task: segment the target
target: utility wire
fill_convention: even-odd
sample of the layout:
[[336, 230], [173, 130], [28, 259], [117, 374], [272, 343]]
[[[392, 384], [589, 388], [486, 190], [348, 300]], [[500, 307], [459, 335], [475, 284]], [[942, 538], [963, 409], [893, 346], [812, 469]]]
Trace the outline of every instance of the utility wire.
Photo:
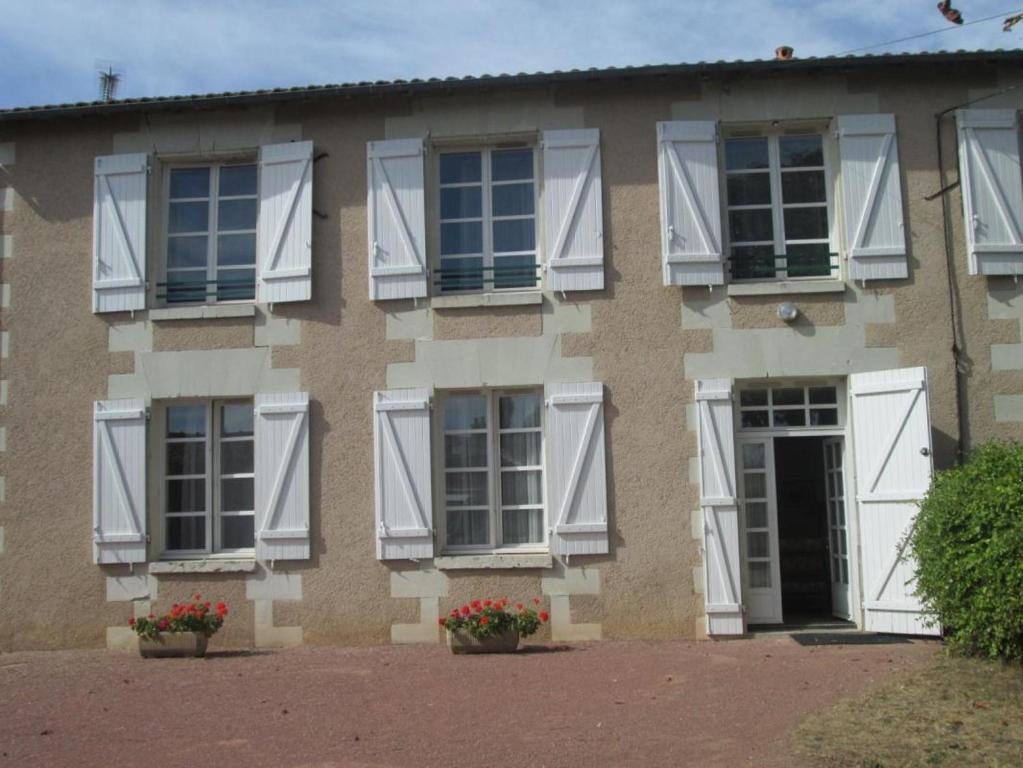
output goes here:
[[1000, 18], [1004, 18], [1017, 13], [1023, 12], [1023, 7], [996, 14], [955, 26], [949, 26], [890, 41], [848, 50], [833, 55], [841, 56], [909, 41], [925, 37], [932, 35], [964, 28], [965, 27]]

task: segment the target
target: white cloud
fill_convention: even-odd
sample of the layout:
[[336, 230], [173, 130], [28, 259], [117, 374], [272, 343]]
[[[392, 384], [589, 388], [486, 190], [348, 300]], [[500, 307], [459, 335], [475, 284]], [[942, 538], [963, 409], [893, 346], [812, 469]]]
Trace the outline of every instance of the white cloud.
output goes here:
[[[769, 58], [777, 44], [793, 45], [797, 56], [825, 55], [947, 26], [930, 3], [919, 0], [879, 3], [826, 0], [795, 2], [776, 0], [589, 2], [526, 0], [499, 3], [480, 0], [352, 0], [342, 3], [319, 0], [301, 2], [161, 0], [142, 2], [43, 0], [32, 3], [1, 0], [0, 69], [3, 73], [0, 106], [93, 99], [96, 94], [95, 65], [98, 60], [115, 60], [126, 74], [120, 96], [162, 95], [350, 81], [735, 59]], [[1023, 30], [1003, 35], [996, 20], [896, 45], [895, 50], [1016, 47]], [[968, 21], [1005, 10], [1005, 0], [972, 0], [964, 10]]]

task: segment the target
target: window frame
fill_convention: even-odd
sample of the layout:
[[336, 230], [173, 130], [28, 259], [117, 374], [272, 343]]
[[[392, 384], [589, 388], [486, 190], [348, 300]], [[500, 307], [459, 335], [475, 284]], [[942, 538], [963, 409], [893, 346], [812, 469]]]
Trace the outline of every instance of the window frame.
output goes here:
[[[795, 436], [841, 436], [845, 434], [848, 422], [847, 387], [845, 379], [829, 378], [814, 379], [798, 378], [736, 381], [734, 388], [733, 408], [736, 433], [750, 437]], [[790, 405], [773, 406], [771, 389], [803, 388], [803, 405]], [[806, 414], [806, 423], [801, 426], [775, 426], [773, 417], [774, 411], [801, 410]], [[815, 409], [837, 409], [836, 425], [810, 425], [809, 411]], [[809, 403], [809, 388], [833, 387], [835, 391], [835, 404], [813, 404]], [[768, 390], [768, 405], [743, 407], [741, 401], [742, 392], [752, 390]], [[744, 427], [742, 421], [743, 411], [765, 411], [768, 415], [768, 427]]]
[[[537, 136], [530, 135], [521, 139], [505, 139], [489, 143], [469, 142], [434, 143], [430, 153], [434, 158], [429, 164], [427, 179], [426, 202], [430, 219], [429, 268], [431, 296], [451, 296], [542, 291], [543, 285], [543, 270], [541, 204], [542, 169], [541, 162], [541, 144]], [[492, 193], [493, 187], [491, 157], [494, 151], [531, 150], [533, 162], [534, 249], [533, 254], [536, 273], [535, 286], [494, 287], [492, 272], [489, 286], [485, 276], [494, 267]], [[441, 239], [442, 223], [461, 221], [476, 221], [476, 218], [443, 220], [441, 209], [442, 187], [475, 186], [477, 183], [441, 184], [441, 155], [479, 152], [481, 156], [481, 207], [482, 253], [450, 255], [446, 257], [441, 253]], [[480, 288], [441, 289], [439, 272], [443, 258], [470, 258], [481, 257], [484, 277]], [[527, 256], [530, 252], [519, 251], [498, 254], [498, 256]], [[525, 219], [528, 215], [496, 217], [500, 220]], [[510, 180], [495, 185], [523, 183], [523, 180]]]
[[[722, 229], [725, 257], [728, 263], [729, 282], [740, 284], [803, 281], [842, 280], [842, 271], [836, 213], [837, 153], [829, 122], [814, 120], [782, 124], [775, 121], [769, 125], [741, 125], [723, 126], [719, 148], [720, 194], [722, 202]], [[730, 205], [728, 194], [728, 177], [751, 171], [728, 171], [727, 166], [726, 144], [729, 140], [766, 138], [768, 145], [768, 170], [755, 172], [770, 174], [770, 183], [773, 241], [742, 241], [742, 245], [772, 245], [774, 249], [775, 277], [734, 277], [734, 268], [729, 211], [763, 209], [767, 205]], [[828, 224], [826, 237], [807, 240], [786, 240], [784, 225], [784, 211], [790, 208], [822, 207], [820, 203], [783, 203], [781, 178], [784, 172], [818, 171], [824, 172], [825, 206]], [[787, 245], [813, 244], [827, 240], [831, 269], [828, 275], [787, 276]], [[788, 169], [781, 168], [780, 139], [784, 137], [818, 135], [822, 141], [823, 166], [811, 166]]]
[[[547, 447], [547, 419], [543, 389], [539, 387], [519, 387], [446, 390], [435, 394], [438, 416], [435, 421], [433, 456], [438, 457], [433, 466], [436, 507], [440, 514], [437, 522], [438, 550], [445, 555], [513, 554], [546, 554], [549, 550], [549, 531], [546, 453]], [[482, 544], [451, 545], [447, 544], [448, 511], [446, 495], [446, 476], [449, 470], [446, 463], [445, 435], [450, 433], [444, 428], [444, 409], [449, 398], [467, 395], [481, 395], [486, 397], [487, 429], [487, 478], [489, 529], [488, 543]], [[536, 431], [540, 434], [540, 464], [510, 469], [503, 467], [500, 460], [500, 434]], [[534, 394], [540, 401], [540, 427], [502, 430], [500, 426], [499, 400], [504, 396]], [[541, 509], [542, 541], [522, 544], [504, 544], [503, 539], [503, 512], [507, 509]], [[503, 505], [501, 479], [504, 471], [540, 471], [541, 500], [539, 504], [525, 505]], [[452, 472], [465, 471], [453, 467]]]
[[[258, 235], [260, 200], [260, 178], [258, 152], [232, 153], [219, 157], [179, 158], [162, 161], [161, 167], [158, 244], [158, 253], [162, 255], [158, 279], [163, 288], [156, 287], [154, 307], [180, 307], [234, 304], [253, 304], [256, 300], [256, 287], [259, 277]], [[207, 282], [207, 295], [200, 301], [169, 301], [166, 296], [169, 268], [169, 244], [172, 237], [198, 233], [169, 233], [171, 196], [170, 192], [172, 171], [201, 168], [210, 169], [210, 189], [208, 198], [180, 198], [175, 201], [195, 201], [208, 200], [208, 219], [205, 234], [207, 238], [205, 278]], [[229, 234], [252, 234], [258, 239], [252, 267], [254, 271], [253, 296], [249, 298], [218, 299], [215, 292], [210, 296], [209, 285], [216, 285], [218, 267], [217, 248], [220, 171], [223, 167], [253, 165], [256, 170], [256, 187], [254, 195], [226, 196], [226, 200], [254, 199], [256, 204], [256, 225], [250, 230], [230, 230]], [[224, 268], [243, 270], [250, 267], [229, 266]], [[193, 269], [199, 275], [199, 268]]]
[[[255, 499], [255, 405], [253, 398], [227, 398], [183, 398], [164, 401], [160, 406], [160, 423], [155, 431], [157, 449], [154, 476], [157, 490], [156, 523], [159, 539], [159, 559], [168, 560], [209, 559], [255, 559], [255, 509], [251, 510], [224, 512], [220, 480], [235, 478], [251, 478], [253, 482], [253, 503]], [[205, 480], [205, 509], [201, 514], [204, 519], [206, 548], [173, 550], [168, 547], [167, 521], [170, 516], [200, 516], [196, 513], [171, 513], [167, 511], [169, 479], [200, 478]], [[167, 470], [167, 445], [173, 443], [198, 442], [198, 438], [169, 438], [167, 434], [168, 416], [171, 407], [202, 405], [205, 410], [204, 458], [206, 471], [203, 475], [170, 475]], [[225, 405], [250, 405], [253, 409], [253, 435], [246, 437], [224, 437], [220, 434], [222, 423], [221, 408]], [[223, 475], [220, 447], [225, 442], [253, 442], [253, 472]], [[253, 518], [253, 546], [246, 548], [224, 548], [219, 546], [222, 538], [221, 519], [235, 516], [248, 516]]]

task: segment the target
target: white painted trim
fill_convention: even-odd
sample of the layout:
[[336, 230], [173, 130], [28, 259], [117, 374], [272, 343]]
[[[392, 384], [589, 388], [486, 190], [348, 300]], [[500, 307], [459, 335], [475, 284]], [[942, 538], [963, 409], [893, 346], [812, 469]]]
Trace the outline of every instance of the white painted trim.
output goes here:
[[553, 567], [553, 557], [549, 554], [489, 554], [485, 555], [463, 555], [434, 557], [434, 566], [439, 570], [508, 569], [548, 569]]
[[149, 319], [153, 321], [234, 318], [247, 317], [254, 317], [256, 313], [255, 304], [247, 303], [245, 304], [228, 304], [158, 308], [149, 311]]
[[449, 309], [494, 306], [507, 306], [540, 305], [543, 301], [543, 294], [537, 290], [528, 291], [468, 294], [458, 294], [433, 296], [430, 300], [430, 307], [434, 309]]
[[202, 559], [191, 559], [163, 560], [149, 563], [149, 574], [236, 573], [254, 573], [257, 568], [256, 561], [252, 559], [221, 559], [206, 558]]
[[732, 283], [727, 286], [727, 295], [732, 296], [758, 296], [791, 294], [795, 295], [845, 293], [846, 285], [842, 280], [822, 280], [797, 282], [784, 280], [776, 282], [744, 283]]

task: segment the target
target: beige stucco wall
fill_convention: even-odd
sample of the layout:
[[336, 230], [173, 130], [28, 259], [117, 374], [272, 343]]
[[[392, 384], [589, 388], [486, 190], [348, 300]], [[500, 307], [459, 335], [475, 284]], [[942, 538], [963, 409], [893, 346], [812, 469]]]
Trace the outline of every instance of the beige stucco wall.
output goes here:
[[[233, 609], [225, 644], [360, 643], [437, 640], [436, 615], [473, 596], [542, 597], [552, 610], [554, 638], [684, 638], [701, 633], [701, 553], [691, 520], [699, 497], [691, 468], [697, 449], [691, 409], [694, 378], [836, 375], [896, 366], [928, 365], [937, 464], [953, 462], [958, 431], [940, 201], [922, 200], [941, 186], [936, 166], [934, 114], [983, 90], [1012, 83], [1008, 73], [944, 71], [922, 75], [911, 69], [877, 75], [740, 78], [648, 85], [595, 85], [459, 96], [447, 95], [206, 113], [46, 122], [0, 128], [0, 148], [11, 146], [16, 162], [0, 162], [2, 329], [6, 354], [0, 361], [0, 423], [6, 440], [0, 455], [0, 649], [123, 645], [122, 624], [133, 611], [161, 610], [194, 591], [230, 600]], [[696, 117], [738, 121], [815, 117], [862, 111], [894, 111], [898, 121], [907, 228], [912, 234], [909, 279], [840, 289], [838, 293], [791, 297], [803, 314], [789, 327], [774, 314], [781, 297], [728, 297], [726, 289], [666, 288], [661, 284], [655, 122]], [[389, 387], [515, 385], [592, 379], [604, 383], [611, 553], [541, 568], [439, 571], [434, 563], [379, 563], [374, 556], [371, 393]], [[426, 302], [370, 302], [366, 297], [366, 141], [428, 134], [438, 141], [575, 126], [601, 129], [606, 290], [513, 307], [437, 308]], [[141, 396], [158, 408], [166, 399], [188, 393], [238, 395], [291, 389], [309, 391], [312, 557], [307, 563], [277, 564], [274, 573], [167, 574], [91, 564], [91, 402], [108, 397]], [[250, 317], [162, 321], [146, 314], [96, 316], [90, 312], [92, 169], [95, 155], [146, 150], [181, 157], [237, 152], [287, 138], [311, 139], [324, 158], [315, 164], [314, 221], [312, 302], [258, 308]], [[1023, 324], [1023, 294], [1013, 282], [967, 276], [958, 189], [950, 193], [956, 266], [953, 282], [962, 306], [970, 438], [1023, 437], [1023, 364], [1013, 369]], [[160, 520], [150, 491], [150, 528]], [[946, 125], [948, 155], [953, 155], [953, 127]]]

